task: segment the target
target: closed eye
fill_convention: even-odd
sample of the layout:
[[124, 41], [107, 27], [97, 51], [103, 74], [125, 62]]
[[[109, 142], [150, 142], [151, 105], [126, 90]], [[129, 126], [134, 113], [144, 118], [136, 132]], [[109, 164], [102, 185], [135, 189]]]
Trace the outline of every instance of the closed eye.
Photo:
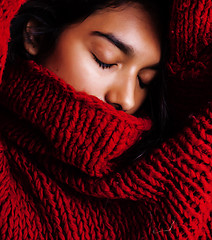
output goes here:
[[101, 61], [92, 53], [92, 55], [94, 59], [99, 66], [100, 67], [104, 69], [106, 69], [110, 68], [115, 65], [117, 64], [108, 64]]
[[138, 78], [140, 87], [143, 89], [148, 87], [148, 84], [145, 84], [139, 76], [136, 77]]

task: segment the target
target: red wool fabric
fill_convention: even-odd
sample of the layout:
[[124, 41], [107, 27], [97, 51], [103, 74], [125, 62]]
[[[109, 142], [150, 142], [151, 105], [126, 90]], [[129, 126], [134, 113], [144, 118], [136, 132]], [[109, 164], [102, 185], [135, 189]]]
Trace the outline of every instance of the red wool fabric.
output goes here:
[[[183, 120], [188, 113], [194, 113], [204, 105], [204, 110], [191, 115], [188, 125], [175, 136], [164, 143], [149, 156], [127, 166], [122, 166], [116, 158], [142, 137], [142, 133], [152, 126], [147, 118], [137, 118], [118, 111], [94, 97], [76, 91], [48, 70], [32, 61], [19, 61], [16, 66], [5, 65], [10, 22], [24, 1], [0, 1], [0, 36], [3, 36], [0, 42], [0, 70], [1, 76], [0, 97], [0, 239], [131, 239], [155, 240], [174, 239], [212, 239], [212, 104], [207, 102], [211, 100], [211, 41], [211, 0], [189, 1], [174, 0], [170, 28], [170, 38], [171, 52], [168, 64], [170, 92], [177, 92], [170, 95], [170, 104], [177, 119]], [[197, 97], [203, 89], [207, 89], [205, 93], [193, 108], [188, 99]], [[188, 90], [189, 98], [183, 90], [184, 86]]]
[[212, 29], [212, 18], [211, 1], [205, 0], [195, 1], [187, 0], [176, 0], [173, 5], [171, 18], [169, 38], [170, 38], [170, 51], [168, 65], [169, 72], [168, 90], [170, 110], [176, 121], [183, 123], [189, 114], [197, 113], [199, 109], [203, 109], [212, 98], [211, 90], [212, 88], [211, 74], [212, 64], [212, 45], [211, 43], [212, 39], [211, 35]]

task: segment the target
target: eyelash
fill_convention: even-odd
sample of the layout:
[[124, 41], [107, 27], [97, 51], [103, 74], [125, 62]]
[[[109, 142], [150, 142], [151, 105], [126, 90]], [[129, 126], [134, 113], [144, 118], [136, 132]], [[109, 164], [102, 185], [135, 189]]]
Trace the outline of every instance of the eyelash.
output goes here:
[[142, 79], [138, 76], [137, 77], [139, 81], [139, 84], [142, 89], [147, 88], [149, 86], [147, 84], [143, 83]]
[[108, 69], [115, 65], [116, 64], [108, 64], [104, 63], [97, 58], [94, 54], [92, 54], [94, 59], [99, 66], [100, 67], [104, 69]]
[[[117, 64], [107, 64], [101, 61], [93, 54], [92, 54], [94, 59], [99, 66], [100, 67], [103, 69], [108, 69]], [[141, 78], [138, 76], [137, 77], [139, 81], [139, 84], [142, 89], [146, 88], [148, 85], [143, 83]]]

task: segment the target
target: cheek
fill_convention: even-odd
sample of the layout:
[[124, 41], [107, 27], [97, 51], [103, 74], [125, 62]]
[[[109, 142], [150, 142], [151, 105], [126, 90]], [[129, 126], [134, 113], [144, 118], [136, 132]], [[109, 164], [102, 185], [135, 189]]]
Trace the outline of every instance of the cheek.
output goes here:
[[138, 109], [144, 102], [147, 96], [148, 92], [148, 88], [141, 88], [138, 80], [136, 83], [135, 90], [134, 95], [135, 93], [135, 107]]
[[135, 108], [138, 109], [144, 102], [147, 96], [148, 92], [148, 90], [146, 89], [139, 89], [138, 87], [138, 90], [135, 96]]
[[78, 91], [83, 91], [91, 95], [102, 98], [101, 96], [104, 88], [104, 86], [101, 81], [101, 78], [97, 66], [94, 61], [89, 51], [79, 44], [69, 44], [67, 45], [62, 44], [61, 46], [59, 43], [53, 54], [49, 58], [46, 62], [46, 67], [53, 71], [56, 75], [63, 79], [65, 82], [69, 84]]

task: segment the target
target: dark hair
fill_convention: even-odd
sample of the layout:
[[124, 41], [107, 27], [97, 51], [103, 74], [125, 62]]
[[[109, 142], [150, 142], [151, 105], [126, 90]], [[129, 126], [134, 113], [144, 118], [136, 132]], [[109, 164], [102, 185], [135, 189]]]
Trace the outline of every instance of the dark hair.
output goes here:
[[[165, 98], [165, 62], [167, 47], [167, 37], [170, 7], [170, 0], [165, 0], [161, 1], [157, 0], [76, 0], [29, 0], [21, 7], [17, 15], [11, 22], [11, 40], [8, 47], [8, 62], [13, 62], [17, 57], [26, 59], [35, 60], [47, 57], [54, 48], [58, 38], [63, 31], [68, 25], [82, 21], [94, 12], [108, 7], [115, 8], [125, 4], [139, 3], [146, 11], [150, 12], [157, 25], [162, 43], [162, 55], [161, 68], [158, 75], [157, 80], [153, 81], [149, 88], [148, 96], [142, 108], [146, 111], [153, 121], [153, 127], [151, 131], [146, 133], [143, 140], [128, 151], [130, 152], [134, 151], [135, 157], [143, 154], [160, 142], [164, 135], [164, 129], [166, 128], [167, 118], [167, 110]], [[33, 30], [34, 37], [39, 44], [39, 52], [37, 56], [32, 56], [25, 50], [24, 45], [23, 33], [29, 20], [32, 20], [36, 22], [36, 27], [34, 32]]]
[[[68, 25], [82, 21], [87, 17], [96, 11], [102, 9], [109, 7], [115, 8], [121, 5], [126, 4], [139, 3], [149, 12], [151, 12], [153, 18], [155, 18], [155, 22], [158, 26], [159, 31], [162, 40], [164, 40], [164, 36], [167, 29], [167, 22], [168, 4], [165, 3], [169, 0], [158, 1], [160, 0], [76, 0], [28, 0], [20, 9], [17, 16], [11, 21], [11, 40], [9, 44], [8, 55], [8, 60], [11, 61], [15, 60], [17, 56], [29, 59], [43, 58], [49, 54], [53, 49], [60, 34]], [[29, 20], [35, 20], [37, 26], [33, 33], [35, 38], [39, 43], [39, 56], [32, 56], [25, 50], [24, 45], [23, 33]], [[42, 37], [42, 41], [38, 40]], [[30, 38], [28, 38], [29, 42]]]

